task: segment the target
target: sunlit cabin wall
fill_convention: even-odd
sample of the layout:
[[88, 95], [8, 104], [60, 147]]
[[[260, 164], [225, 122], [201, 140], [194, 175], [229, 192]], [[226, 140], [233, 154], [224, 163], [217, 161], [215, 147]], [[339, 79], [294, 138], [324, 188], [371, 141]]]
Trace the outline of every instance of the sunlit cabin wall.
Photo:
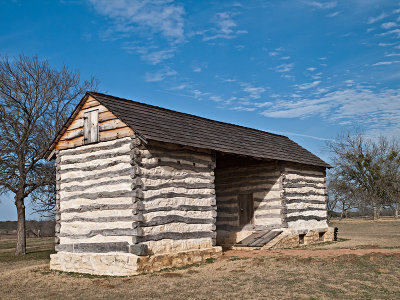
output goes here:
[[286, 209], [286, 221], [289, 229], [300, 230], [310, 230], [328, 227], [327, 220], [326, 199], [327, 201], [326, 178], [325, 169], [320, 167], [314, 167], [297, 164], [287, 163], [284, 168], [283, 175], [283, 182], [284, 198]]
[[143, 221], [141, 227], [143, 231], [143, 237], [139, 240], [148, 246], [150, 253], [156, 254], [206, 248], [212, 247], [215, 242], [215, 229], [216, 207], [214, 184], [214, 176], [215, 158], [211, 151], [202, 150], [163, 143], [152, 142], [138, 146], [137, 165], [139, 169], [143, 194]]

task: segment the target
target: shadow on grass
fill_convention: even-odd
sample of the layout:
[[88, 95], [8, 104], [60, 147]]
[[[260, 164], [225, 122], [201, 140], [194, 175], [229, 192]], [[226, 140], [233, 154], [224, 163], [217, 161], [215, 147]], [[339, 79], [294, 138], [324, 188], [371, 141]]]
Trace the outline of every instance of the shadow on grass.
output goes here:
[[53, 250], [42, 250], [40, 251], [34, 251], [28, 252], [24, 255], [20, 255], [16, 256], [13, 252], [4, 253], [0, 253], [0, 263], [9, 263], [21, 261], [34, 260], [39, 260], [50, 259], [50, 254], [54, 254], [56, 252]]

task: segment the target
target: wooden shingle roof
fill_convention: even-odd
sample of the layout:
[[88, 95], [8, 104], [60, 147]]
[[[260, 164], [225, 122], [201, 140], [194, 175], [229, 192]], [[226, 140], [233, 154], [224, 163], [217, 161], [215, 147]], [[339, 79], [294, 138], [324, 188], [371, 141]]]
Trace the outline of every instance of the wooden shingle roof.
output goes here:
[[241, 126], [225, 123], [171, 110], [95, 92], [87, 92], [98, 101], [129, 126], [144, 139], [165, 142], [235, 154], [259, 158], [287, 161], [310, 165], [325, 167], [331, 166], [287, 137]]

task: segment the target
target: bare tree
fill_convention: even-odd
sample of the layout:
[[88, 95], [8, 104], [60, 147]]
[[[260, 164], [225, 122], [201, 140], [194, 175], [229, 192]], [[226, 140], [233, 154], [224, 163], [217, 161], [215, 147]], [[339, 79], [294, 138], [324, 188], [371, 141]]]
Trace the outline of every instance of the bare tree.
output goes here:
[[341, 212], [340, 219], [347, 218], [350, 210], [357, 207], [359, 202], [357, 198], [351, 189], [349, 189], [346, 181], [336, 169], [328, 172], [328, 194], [329, 196], [327, 204], [328, 206], [328, 213], [329, 211], [333, 212], [336, 208]]
[[16, 254], [26, 254], [25, 199], [33, 194], [38, 200], [42, 191], [48, 190], [46, 197], [54, 197], [51, 193], [55, 178], [54, 164], [43, 159], [43, 155], [54, 137], [71, 113], [76, 101], [83, 95], [85, 91], [96, 87], [96, 82], [94, 78], [88, 81], [81, 82], [79, 72], [72, 72], [65, 66], [58, 70], [51, 67], [47, 60], [41, 60], [37, 57], [29, 57], [22, 55], [14, 58], [0, 57], [0, 170], [0, 192], [6, 192], [11, 191], [14, 195], [18, 218]]
[[379, 218], [381, 210], [392, 203], [396, 189], [395, 188], [395, 179], [398, 173], [400, 159], [397, 141], [382, 137], [376, 140], [368, 139], [358, 131], [354, 134], [347, 132], [339, 136], [335, 142], [330, 142], [328, 146], [332, 154], [332, 160], [335, 168], [333, 172], [334, 176], [334, 184], [332, 187], [336, 195], [342, 199], [343, 209], [345, 209], [343, 199], [348, 203], [359, 202], [359, 206], [368, 206], [372, 208], [374, 220]]

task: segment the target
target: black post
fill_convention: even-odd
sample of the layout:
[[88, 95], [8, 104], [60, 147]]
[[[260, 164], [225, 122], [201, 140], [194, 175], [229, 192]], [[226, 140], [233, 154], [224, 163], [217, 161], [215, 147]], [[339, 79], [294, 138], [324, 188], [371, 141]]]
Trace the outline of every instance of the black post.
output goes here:
[[338, 227], [335, 227], [334, 230], [334, 241], [337, 241], [338, 231]]

